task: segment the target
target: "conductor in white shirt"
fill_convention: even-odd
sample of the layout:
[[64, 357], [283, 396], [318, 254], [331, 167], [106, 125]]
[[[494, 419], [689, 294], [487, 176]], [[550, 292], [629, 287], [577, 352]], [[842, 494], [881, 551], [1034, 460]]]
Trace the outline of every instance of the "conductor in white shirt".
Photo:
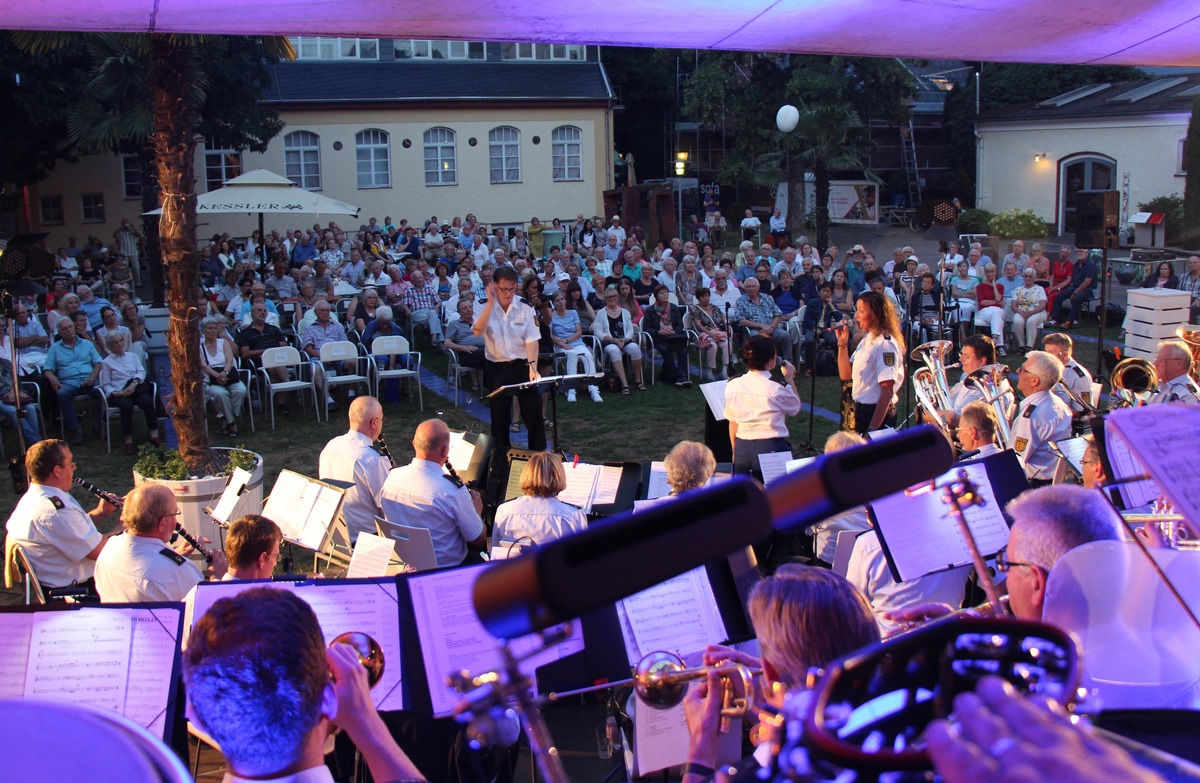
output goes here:
[[390, 473], [379, 495], [379, 501], [388, 522], [430, 530], [438, 567], [456, 566], [468, 561], [468, 547], [481, 548], [486, 540], [486, 529], [481, 519], [482, 501], [479, 494], [455, 483], [442, 471], [450, 451], [450, 435], [447, 425], [439, 419], [431, 419], [421, 423], [414, 434], [413, 445], [415, 456], [411, 463]]
[[320, 479], [347, 482], [353, 484], [345, 493], [342, 511], [352, 544], [361, 532], [374, 533], [376, 529], [374, 519], [379, 510], [376, 501], [391, 468], [390, 462], [374, 449], [373, 444], [381, 435], [383, 428], [383, 410], [377, 399], [368, 395], [354, 398], [349, 408], [350, 431], [329, 441], [322, 451], [319, 460], [319, 474]]

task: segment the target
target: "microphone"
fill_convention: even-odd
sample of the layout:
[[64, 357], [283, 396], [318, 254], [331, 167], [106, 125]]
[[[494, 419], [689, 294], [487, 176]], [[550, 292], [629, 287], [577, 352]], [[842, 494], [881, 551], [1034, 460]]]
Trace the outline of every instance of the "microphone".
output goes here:
[[570, 620], [659, 583], [763, 539], [773, 530], [789, 532], [943, 474], [953, 466], [953, 448], [937, 428], [924, 424], [888, 438], [820, 457], [817, 461], [776, 481], [767, 490], [750, 478], [741, 476], [707, 489], [690, 492], [635, 514], [630, 512], [596, 523], [585, 531], [544, 544], [539, 550], [494, 564], [482, 572], [475, 583], [473, 598], [477, 615], [491, 634], [498, 638], [513, 638]]

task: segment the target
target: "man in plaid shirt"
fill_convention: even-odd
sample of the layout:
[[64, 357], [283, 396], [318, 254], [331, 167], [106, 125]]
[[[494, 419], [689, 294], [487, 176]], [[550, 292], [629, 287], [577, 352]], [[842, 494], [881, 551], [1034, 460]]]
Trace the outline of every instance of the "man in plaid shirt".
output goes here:
[[425, 276], [420, 270], [414, 270], [409, 277], [413, 285], [403, 293], [401, 305], [410, 319], [415, 334], [415, 326], [424, 325], [429, 329], [434, 346], [441, 346], [444, 341], [441, 322], [439, 315], [440, 301], [436, 287], [427, 283]]
[[1189, 257], [1187, 271], [1178, 278], [1178, 290], [1187, 291], [1191, 296], [1190, 318], [1189, 322], [1193, 324], [1200, 322], [1200, 255], [1193, 255]]

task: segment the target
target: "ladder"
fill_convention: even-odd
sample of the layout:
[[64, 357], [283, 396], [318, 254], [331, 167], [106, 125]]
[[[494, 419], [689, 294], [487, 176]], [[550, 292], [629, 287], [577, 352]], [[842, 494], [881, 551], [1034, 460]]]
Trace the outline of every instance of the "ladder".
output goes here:
[[900, 127], [902, 159], [907, 185], [909, 203], [907, 207], [914, 208], [922, 202], [921, 180], [918, 168], [913, 125], [911, 116], [906, 126]]

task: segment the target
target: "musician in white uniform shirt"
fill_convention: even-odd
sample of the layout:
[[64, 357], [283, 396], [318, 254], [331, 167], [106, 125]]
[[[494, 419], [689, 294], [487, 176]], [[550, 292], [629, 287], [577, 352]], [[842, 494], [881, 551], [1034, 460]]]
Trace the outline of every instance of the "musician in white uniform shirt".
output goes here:
[[[949, 399], [952, 410], [940, 412], [950, 428], [957, 426], [959, 417], [966, 406], [972, 402], [985, 401], [983, 393], [976, 383], [967, 383], [968, 379], [974, 376], [977, 380], [983, 377], [982, 368], [996, 363], [996, 348], [991, 338], [985, 335], [977, 334], [968, 337], [964, 340], [960, 352], [960, 363], [963, 371], [960, 380], [949, 389]], [[1003, 378], [999, 388], [1006, 400], [1006, 409], [1011, 414], [1015, 406], [1015, 395], [1007, 378]]]
[[1089, 371], [1077, 362], [1073, 357], [1073, 340], [1069, 335], [1058, 333], [1050, 333], [1044, 339], [1044, 350], [1059, 360], [1063, 365], [1062, 384], [1055, 387], [1054, 393], [1078, 415], [1085, 412], [1085, 408], [1072, 400], [1063, 387], [1067, 387], [1079, 398], [1094, 406], [1097, 401], [1092, 398], [1092, 377]]
[[369, 396], [359, 396], [354, 399], [349, 408], [349, 431], [327, 443], [320, 455], [318, 476], [324, 480], [330, 479], [353, 483], [352, 487], [345, 492], [341, 513], [346, 523], [351, 542], [355, 542], [359, 533], [376, 533], [374, 518], [380, 511], [376, 500], [391, 469], [390, 461], [374, 449], [373, 444], [381, 435], [383, 428], [383, 410], [377, 399]]
[[1187, 344], [1181, 340], [1166, 340], [1159, 343], [1154, 361], [1154, 365], [1160, 381], [1158, 388], [1150, 399], [1150, 403], [1173, 402], [1200, 402], [1200, 388], [1190, 376], [1194, 360]]
[[852, 381], [852, 391], [855, 407], [855, 429], [860, 435], [886, 426], [895, 427], [898, 391], [904, 379], [904, 364], [905, 348], [899, 325], [898, 315], [886, 297], [874, 291], [867, 291], [859, 297], [856, 307], [855, 322], [865, 335], [851, 356], [849, 350], [849, 329], [838, 329], [838, 358], [840, 379]]
[[566, 473], [561, 459], [556, 455], [544, 451], [531, 456], [520, 475], [520, 485], [523, 496], [501, 504], [496, 510], [493, 537], [493, 552], [499, 547], [501, 556], [507, 556], [507, 548], [514, 544], [520, 547], [538, 545], [586, 529], [586, 516], [580, 508], [561, 501], [556, 496], [566, 488]]
[[1012, 428], [1012, 447], [1016, 452], [1029, 479], [1036, 486], [1050, 483], [1053, 479], [1059, 458], [1051, 448], [1050, 443], [1072, 437], [1072, 416], [1070, 408], [1051, 392], [1062, 376], [1062, 364], [1053, 356], [1043, 351], [1030, 351], [1018, 371], [1018, 388], [1024, 396]]
[[[127, 535], [115, 536], [101, 552], [96, 563], [96, 587], [103, 602], [181, 601], [205, 576], [197, 565], [167, 545], [173, 536], [180, 511], [173, 492], [163, 485], [146, 484], [135, 488], [126, 496], [120, 518]], [[216, 549], [210, 569], [212, 576], [219, 579], [225, 574], [228, 564], [224, 554]]]
[[1001, 448], [996, 445], [996, 435], [998, 428], [998, 420], [996, 412], [992, 406], [980, 401], [975, 401], [967, 405], [961, 412], [956, 432], [958, 440], [962, 446], [962, 459], [980, 459], [1000, 452]]

